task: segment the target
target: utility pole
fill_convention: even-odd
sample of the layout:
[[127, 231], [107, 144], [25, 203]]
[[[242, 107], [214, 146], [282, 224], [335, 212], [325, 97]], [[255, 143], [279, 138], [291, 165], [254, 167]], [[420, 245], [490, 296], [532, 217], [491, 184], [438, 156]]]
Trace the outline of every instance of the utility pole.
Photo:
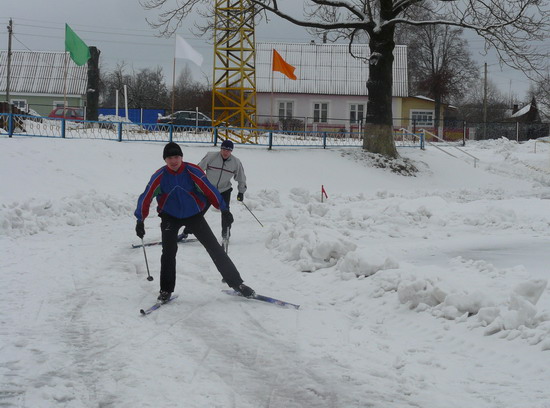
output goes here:
[[10, 98], [10, 92], [11, 58], [12, 54], [11, 49], [12, 37], [13, 27], [12, 20], [10, 17], [9, 24], [7, 27], [8, 31], [8, 46], [7, 63], [7, 67], [6, 90], [6, 100], [8, 104], [9, 108], [9, 113], [13, 112], [12, 111], [11, 109]]
[[485, 141], [487, 138], [487, 95], [488, 91], [487, 74], [487, 63], [485, 63], [484, 66], [484, 88], [483, 109], [483, 127], [484, 131], [483, 132], [484, 134], [483, 137]]

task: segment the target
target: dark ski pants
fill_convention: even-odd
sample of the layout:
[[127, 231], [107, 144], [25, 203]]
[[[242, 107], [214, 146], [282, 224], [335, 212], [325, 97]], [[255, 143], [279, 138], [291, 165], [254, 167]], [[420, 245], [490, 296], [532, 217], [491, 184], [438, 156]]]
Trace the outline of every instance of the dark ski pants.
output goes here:
[[160, 287], [161, 291], [173, 292], [175, 287], [176, 279], [176, 255], [178, 248], [177, 238], [179, 229], [183, 226], [190, 228], [195, 236], [204, 247], [213, 261], [218, 270], [227, 284], [231, 287], [240, 285], [243, 281], [236, 267], [220, 245], [207, 222], [204, 218], [204, 214], [200, 213], [191, 217], [182, 219], [176, 218], [166, 214], [161, 214], [162, 252], [161, 258]]
[[[222, 197], [226, 203], [229, 210], [230, 204], [230, 200], [232, 189], [231, 187], [230, 189], [225, 191], [222, 193], [220, 193]], [[232, 226], [226, 224], [223, 215], [221, 219], [222, 232], [222, 236], [225, 237], [227, 230]]]
[[[229, 210], [230, 204], [230, 200], [231, 196], [232, 188], [229, 189], [222, 193], [220, 193], [222, 197], [226, 203]], [[222, 236], [225, 237], [226, 233], [226, 232], [231, 226], [232, 225], [227, 225], [222, 215], [221, 222], [222, 232]], [[188, 226], [187, 225], [183, 232], [185, 234], [194, 234], [194, 231]], [[211, 207], [209, 206], [202, 212], [203, 216], [208, 210]]]

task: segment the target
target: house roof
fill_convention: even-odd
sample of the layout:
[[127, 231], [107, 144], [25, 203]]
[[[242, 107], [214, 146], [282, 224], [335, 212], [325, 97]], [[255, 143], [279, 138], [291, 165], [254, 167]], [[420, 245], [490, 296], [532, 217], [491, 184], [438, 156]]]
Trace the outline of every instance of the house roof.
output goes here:
[[[10, 77], [10, 93], [27, 94], [56, 94], [63, 95], [65, 91], [65, 73], [67, 69], [66, 94], [71, 95], [82, 95], [86, 93], [87, 85], [87, 64], [78, 66], [68, 57], [68, 53], [61, 52], [12, 51]], [[7, 51], [0, 51], [0, 92], [6, 92], [7, 72]]]
[[[366, 84], [368, 79], [370, 50], [368, 44], [356, 44], [351, 46], [353, 54], [362, 58], [354, 58], [349, 52], [349, 44], [285, 43], [261, 43], [256, 43], [256, 88], [258, 92], [297, 93], [340, 95], [367, 95], [367, 89]], [[400, 96], [404, 97], [408, 95], [407, 55], [407, 47], [403, 45], [396, 45], [394, 51], [393, 80], [393, 96]], [[273, 49], [277, 50], [284, 60], [296, 68], [295, 73], [297, 80], [291, 80], [282, 74], [271, 70]]]

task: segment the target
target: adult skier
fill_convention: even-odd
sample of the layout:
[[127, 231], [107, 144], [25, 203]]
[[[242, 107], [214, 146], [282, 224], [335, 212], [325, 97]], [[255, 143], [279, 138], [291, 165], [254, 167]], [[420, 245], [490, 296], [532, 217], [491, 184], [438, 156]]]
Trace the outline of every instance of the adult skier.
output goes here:
[[161, 220], [162, 248], [160, 276], [160, 293], [157, 299], [162, 302], [168, 301], [175, 287], [176, 279], [176, 260], [178, 232], [182, 226], [190, 228], [200, 243], [204, 246], [224, 280], [229, 286], [246, 297], [251, 297], [256, 293], [251, 288], [244, 284], [239, 272], [218, 241], [204, 217], [204, 212], [210, 204], [221, 210], [223, 223], [230, 226], [233, 221], [233, 217], [219, 191], [214, 187], [200, 167], [188, 162], [183, 162], [183, 154], [179, 145], [172, 141], [164, 146], [163, 157], [166, 164], [153, 174], [143, 193], [139, 197], [135, 214], [137, 219], [135, 231], [138, 237], [143, 238], [145, 234], [144, 221], [148, 215], [151, 202], [156, 196], [157, 202], [157, 211]]
[[[245, 172], [242, 163], [237, 157], [232, 154], [234, 147], [233, 141], [227, 139], [223, 141], [219, 152], [208, 152], [198, 164], [205, 172], [209, 180], [220, 192], [229, 209], [232, 189], [231, 179], [235, 179], [238, 188], [237, 201], [244, 201], [244, 194], [247, 189]], [[230, 224], [227, 223], [222, 214], [222, 237], [227, 238], [229, 234]]]

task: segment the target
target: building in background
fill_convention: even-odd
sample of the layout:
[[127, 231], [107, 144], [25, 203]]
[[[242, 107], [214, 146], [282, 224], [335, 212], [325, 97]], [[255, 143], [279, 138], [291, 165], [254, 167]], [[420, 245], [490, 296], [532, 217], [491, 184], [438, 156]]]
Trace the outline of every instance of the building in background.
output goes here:
[[[368, 95], [367, 86], [370, 52], [368, 44], [356, 44], [351, 46], [352, 56], [348, 44], [319, 44], [313, 42], [299, 44], [277, 43], [256, 43], [256, 70], [258, 127], [301, 131], [306, 130], [329, 131], [360, 131], [366, 114]], [[430, 131], [434, 131], [435, 102], [431, 99], [420, 96], [409, 96], [408, 89], [407, 46], [397, 44], [394, 50], [392, 110], [395, 130], [403, 128], [413, 131], [417, 124]], [[272, 60], [273, 50], [277, 51], [287, 63], [294, 67], [297, 79], [293, 80], [279, 72], [272, 71]], [[446, 106], [442, 109], [440, 122], [443, 127]]]
[[[24, 111], [32, 110], [42, 116], [46, 116], [55, 108], [64, 105], [65, 101], [67, 106], [74, 107], [84, 107], [86, 103], [86, 96], [88, 76], [88, 69], [87, 64], [78, 67], [64, 52], [50, 52], [12, 51], [10, 75], [10, 85], [9, 89], [10, 101], [13, 105]], [[7, 72], [7, 51], [0, 51], [0, 100], [6, 100]]]

